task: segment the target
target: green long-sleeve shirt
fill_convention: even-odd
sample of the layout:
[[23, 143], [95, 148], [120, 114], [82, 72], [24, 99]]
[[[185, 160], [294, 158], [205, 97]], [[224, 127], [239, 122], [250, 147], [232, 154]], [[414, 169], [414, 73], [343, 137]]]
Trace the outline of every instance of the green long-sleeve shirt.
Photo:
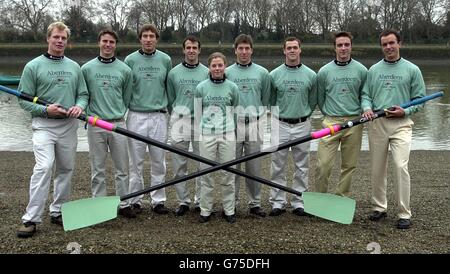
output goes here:
[[339, 65], [332, 61], [322, 67], [317, 74], [318, 105], [323, 114], [330, 116], [353, 116], [361, 114], [361, 91], [367, 78], [367, 71], [366, 67], [357, 61], [352, 59], [349, 64], [343, 66]]
[[[76, 105], [85, 110], [88, 103], [88, 99], [89, 95], [80, 67], [77, 63], [66, 57], [60, 60], [53, 60], [41, 55], [27, 63], [23, 71], [19, 85], [18, 90], [30, 95], [53, 103], [57, 103], [67, 109]], [[20, 99], [19, 104], [25, 110], [30, 112], [33, 117], [45, 117], [46, 115], [42, 106]]]
[[204, 134], [221, 134], [235, 130], [234, 113], [234, 109], [239, 103], [239, 91], [237, 85], [227, 79], [222, 83], [215, 83], [209, 79], [203, 81], [197, 86], [195, 94], [195, 104], [196, 112], [202, 110], [201, 114], [194, 114], [197, 115], [201, 115], [200, 126], [201, 129]]
[[84, 64], [81, 68], [89, 93], [89, 103], [85, 113], [91, 116], [97, 116], [105, 120], [111, 120], [123, 118], [127, 110], [133, 90], [133, 85], [131, 69], [123, 62], [117, 59], [116, 59], [111, 63], [103, 63], [96, 58]]
[[264, 114], [265, 108], [269, 105], [270, 95], [270, 76], [268, 70], [257, 64], [253, 63], [249, 66], [241, 66], [236, 63], [226, 68], [225, 72], [227, 79], [235, 83], [239, 89], [239, 105], [243, 108], [237, 113], [238, 117], [258, 117]]
[[129, 106], [129, 109], [133, 111], [144, 112], [149, 112], [164, 109], [167, 107], [168, 103], [166, 88], [166, 82], [167, 76], [172, 67], [171, 58], [164, 52], [157, 50], [154, 54], [150, 55], [141, 54], [139, 50], [126, 57], [124, 62], [132, 69], [133, 79], [133, 92]]
[[185, 115], [190, 112], [190, 114], [194, 114], [194, 96], [195, 90], [198, 84], [208, 78], [209, 71], [207, 67], [201, 64], [194, 68], [185, 67], [182, 63], [176, 66], [169, 72], [167, 82], [168, 105], [171, 113], [173, 109], [177, 113]]
[[301, 65], [300, 67], [292, 68], [282, 64], [270, 73], [271, 79], [271, 106], [279, 106], [279, 117], [282, 118], [296, 119], [302, 117], [309, 117], [313, 111], [317, 103], [317, 78], [316, 73], [305, 65]]
[[[399, 105], [405, 102], [408, 102], [413, 99], [423, 97], [426, 93], [426, 89], [423, 77], [419, 68], [414, 64], [402, 58], [398, 62], [390, 63], [382, 60], [375, 64], [369, 69], [367, 79], [362, 92], [362, 100], [361, 104], [363, 111], [371, 110], [379, 110], [388, 108], [394, 105]], [[405, 115], [411, 115], [419, 110], [420, 106], [414, 106], [405, 109]]]

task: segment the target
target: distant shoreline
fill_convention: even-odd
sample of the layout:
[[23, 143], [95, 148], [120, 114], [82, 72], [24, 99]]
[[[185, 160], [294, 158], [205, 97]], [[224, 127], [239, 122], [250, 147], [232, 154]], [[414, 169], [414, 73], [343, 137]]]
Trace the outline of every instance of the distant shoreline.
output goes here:
[[[450, 59], [450, 46], [444, 45], [405, 45], [401, 51], [403, 57], [411, 59], [433, 59], [439, 61], [443, 59]], [[47, 44], [27, 44], [0, 44], [0, 59], [7, 57], [31, 57], [39, 55], [46, 50]], [[302, 56], [306, 58], [331, 58], [334, 54], [332, 44], [310, 44], [304, 43], [302, 46]], [[379, 46], [375, 44], [370, 45], [366, 44], [360, 45], [354, 44], [352, 54], [357, 59], [378, 59], [383, 57]], [[90, 57], [98, 54], [98, 48], [97, 44], [83, 44], [71, 43], [66, 50], [66, 55], [71, 56]], [[281, 44], [260, 44], [256, 43], [254, 46], [254, 57], [271, 57], [282, 56], [282, 48]], [[220, 51], [229, 56], [233, 56], [234, 52], [232, 44], [207, 44], [202, 46], [202, 51], [201, 56], [206, 56], [215, 51]], [[158, 44], [158, 49], [167, 53], [172, 56], [182, 56], [181, 44]], [[120, 57], [124, 57], [139, 48], [141, 44], [118, 44], [116, 54]]]

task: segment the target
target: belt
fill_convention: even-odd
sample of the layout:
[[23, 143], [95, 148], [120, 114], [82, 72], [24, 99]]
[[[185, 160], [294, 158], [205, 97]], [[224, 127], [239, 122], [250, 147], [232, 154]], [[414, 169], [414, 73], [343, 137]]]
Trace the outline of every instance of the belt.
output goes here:
[[119, 122], [123, 122], [125, 121], [124, 118], [119, 118], [121, 119], [103, 119], [104, 121], [112, 123]]
[[167, 110], [163, 109], [158, 110], [148, 111], [151, 113], [167, 113]]
[[248, 124], [248, 123], [257, 121], [261, 118], [259, 117], [242, 117], [238, 118], [239, 123], [240, 122], [244, 122], [242, 123]]
[[278, 120], [289, 124], [296, 124], [298, 123], [307, 121], [308, 117], [303, 117], [299, 118], [278, 118]]
[[133, 110], [129, 109], [134, 112], [145, 113], [167, 113], [167, 110], [163, 109], [157, 110], [145, 111]]

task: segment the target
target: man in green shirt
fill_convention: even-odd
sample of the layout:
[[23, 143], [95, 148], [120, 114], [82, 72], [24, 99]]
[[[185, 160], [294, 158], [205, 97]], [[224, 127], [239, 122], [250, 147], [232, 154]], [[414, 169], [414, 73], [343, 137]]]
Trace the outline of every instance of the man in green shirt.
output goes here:
[[[165, 53], [156, 49], [157, 42], [160, 36], [157, 28], [151, 24], [144, 24], [139, 31], [139, 38], [142, 48], [132, 53], [125, 58], [125, 63], [131, 68], [133, 76], [133, 91], [130, 102], [128, 115], [126, 120], [127, 128], [129, 130], [164, 143], [167, 141], [167, 107], [168, 103], [166, 89], [166, 82], [167, 76], [172, 67], [171, 58]], [[130, 176], [130, 192], [135, 192], [144, 189], [143, 166], [145, 158], [146, 150], [148, 148], [151, 160], [151, 186], [160, 184], [164, 182], [166, 173], [165, 150], [159, 148], [134, 139], [129, 138]], [[165, 189], [160, 189], [150, 193], [153, 211], [158, 214], [166, 214], [170, 211], [163, 205], [166, 199]], [[130, 199], [136, 213], [142, 212], [142, 201], [143, 195]]]
[[[169, 106], [169, 110], [171, 110], [170, 131], [171, 145], [187, 151], [191, 143], [194, 154], [199, 155], [198, 135], [198, 129], [194, 129], [194, 95], [197, 85], [204, 80], [208, 79], [209, 69], [199, 62], [199, 55], [201, 51], [201, 43], [195, 36], [189, 35], [183, 40], [183, 47], [184, 61], [173, 68], [169, 73], [167, 81], [167, 87]], [[190, 195], [185, 182], [175, 184], [175, 188], [179, 205], [175, 212], [176, 216], [181, 216], [189, 211], [189, 206], [191, 202]], [[172, 154], [173, 172], [176, 177], [181, 177], [187, 175], [187, 157], [174, 153]], [[200, 209], [199, 201], [200, 199], [200, 181], [198, 176], [195, 181], [196, 183], [194, 201], [194, 207], [198, 212]]]
[[[236, 158], [261, 151], [264, 126], [267, 120], [265, 116], [270, 97], [270, 77], [268, 71], [261, 66], [252, 62], [253, 44], [252, 36], [245, 34], [239, 34], [234, 41], [234, 46], [236, 58], [236, 62], [228, 67], [225, 72], [227, 79], [235, 83], [239, 88], [239, 105], [236, 109]], [[246, 178], [246, 187], [249, 200], [250, 214], [261, 217], [265, 217], [266, 213], [261, 209], [261, 183]], [[259, 158], [245, 162], [245, 171], [250, 174], [259, 177], [261, 168], [261, 160]], [[235, 180], [236, 204], [239, 198], [240, 180], [240, 176], [236, 176]], [[236, 167], [240, 170], [240, 164]]]
[[[124, 116], [127, 110], [131, 96], [132, 90], [132, 77], [131, 70], [125, 63], [115, 58], [115, 51], [118, 39], [117, 35], [114, 31], [108, 30], [102, 30], [98, 36], [98, 42], [100, 51], [99, 56], [91, 60], [81, 67], [89, 92], [90, 98], [86, 113], [90, 116], [94, 116], [114, 124], [119, 127], [125, 128], [125, 123]], [[97, 127], [88, 125], [87, 133], [89, 148], [89, 154], [91, 169], [91, 185], [93, 197], [103, 196], [107, 196], [106, 182], [105, 180], [106, 160], [109, 149], [115, 170], [114, 180], [115, 178], [116, 195], [121, 196], [125, 195], [129, 193], [128, 165], [128, 141], [126, 136]], [[129, 199], [120, 202], [119, 214], [129, 218], [135, 218], [136, 216], [130, 205]]]
[[422, 73], [418, 67], [400, 56], [401, 38], [399, 33], [394, 30], [385, 30], [380, 35], [380, 44], [385, 58], [372, 66], [369, 70], [366, 82], [362, 92], [362, 101], [361, 105], [366, 118], [373, 118], [375, 111], [393, 107], [393, 110], [386, 110], [387, 116], [375, 120], [369, 124], [369, 143], [371, 156], [372, 184], [372, 194], [373, 212], [368, 218], [373, 221], [379, 221], [387, 216], [387, 200], [386, 195], [388, 154], [390, 149], [392, 154], [396, 184], [395, 190], [398, 203], [398, 214], [397, 229], [407, 229], [411, 226], [410, 189], [410, 178], [408, 166], [412, 136], [412, 130], [413, 122], [409, 116], [418, 111], [420, 107], [416, 106], [404, 109], [399, 106], [401, 103], [425, 96], [426, 89]]
[[[317, 76], [318, 88], [318, 104], [321, 111], [324, 115], [324, 119], [322, 123], [322, 127], [327, 127], [334, 124], [340, 124], [346, 121], [358, 118], [361, 113], [361, 104], [360, 100], [362, 88], [365, 82], [367, 74], [367, 69], [359, 62], [351, 58], [352, 42], [352, 35], [347, 32], [338, 32], [334, 38], [334, 43], [336, 59], [323, 66], [319, 71]], [[351, 191], [351, 184], [352, 176], [355, 172], [362, 141], [362, 125], [358, 125], [347, 130], [339, 132], [337, 134], [320, 139], [318, 146], [318, 155], [316, 187], [315, 191], [327, 193], [328, 189], [328, 184], [331, 172], [339, 146], [341, 153], [341, 174], [335, 191], [336, 195], [349, 196]]]
[[36, 162], [30, 182], [30, 196], [26, 212], [22, 217], [23, 223], [17, 232], [17, 236], [25, 238], [33, 236], [36, 230], [36, 225], [42, 222], [41, 216], [44, 210], [50, 186], [52, 175], [54, 175], [53, 201], [50, 205], [49, 209], [52, 223], [63, 225], [61, 213], [62, 203], [69, 201], [71, 183], [71, 179], [74, 169], [77, 144], [77, 137], [78, 119], [73, 119], [80, 115], [87, 105], [89, 96], [79, 65], [63, 55], [70, 35], [70, 29], [61, 22], [54, 22], [47, 28], [47, 37], [48, 49], [46, 53], [28, 62], [24, 68], [18, 90], [36, 97], [54, 103], [47, 106], [43, 106], [19, 99], [20, 106], [25, 110], [30, 112], [32, 117], [33, 141], [33, 149]]
[[[316, 73], [305, 65], [301, 63], [301, 41], [297, 38], [293, 37], [285, 38], [283, 49], [285, 57], [285, 63], [275, 69], [270, 73], [271, 81], [271, 113], [273, 117], [272, 122], [271, 143], [274, 145], [284, 143], [288, 141], [308, 135], [311, 131], [311, 123], [309, 118], [313, 111], [317, 103]], [[292, 184], [292, 188], [297, 191], [302, 192], [307, 191], [308, 187], [309, 156], [310, 148], [310, 143], [308, 142], [291, 147], [295, 167], [294, 176]], [[271, 178], [273, 182], [285, 186], [287, 185], [286, 175], [287, 159], [289, 149], [286, 149], [272, 153]], [[286, 211], [287, 200], [286, 192], [276, 188], [271, 188], [269, 201], [272, 207], [271, 216], [278, 216]], [[290, 202], [293, 209], [292, 213], [299, 216], [305, 216], [303, 200], [301, 196], [292, 195]]]

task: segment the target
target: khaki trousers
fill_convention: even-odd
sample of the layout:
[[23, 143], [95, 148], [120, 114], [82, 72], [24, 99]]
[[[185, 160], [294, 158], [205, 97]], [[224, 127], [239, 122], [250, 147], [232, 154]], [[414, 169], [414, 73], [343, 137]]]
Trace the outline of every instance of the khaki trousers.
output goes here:
[[369, 144], [371, 156], [372, 178], [372, 196], [373, 210], [379, 211], [383, 212], [387, 210], [387, 200], [386, 196], [387, 182], [387, 175], [388, 153], [390, 148], [392, 154], [394, 167], [395, 179], [396, 183], [395, 188], [395, 192], [398, 203], [398, 218], [402, 218], [407, 219], [411, 218], [410, 199], [410, 178], [408, 166], [412, 136], [412, 129], [413, 121], [409, 118], [381, 118], [375, 120], [369, 124]]
[[[341, 171], [339, 181], [335, 190], [335, 194], [348, 197], [351, 192], [351, 183], [352, 177], [356, 169], [358, 159], [361, 147], [363, 126], [360, 125], [341, 131], [332, 136], [321, 138], [318, 145], [318, 160], [316, 172], [317, 175], [315, 191], [324, 193], [328, 192], [328, 185], [330, 176], [336, 157], [339, 146], [341, 151]], [[327, 127], [331, 125], [339, 124], [359, 117], [357, 116], [334, 117], [326, 116], [322, 123], [322, 127]]]

